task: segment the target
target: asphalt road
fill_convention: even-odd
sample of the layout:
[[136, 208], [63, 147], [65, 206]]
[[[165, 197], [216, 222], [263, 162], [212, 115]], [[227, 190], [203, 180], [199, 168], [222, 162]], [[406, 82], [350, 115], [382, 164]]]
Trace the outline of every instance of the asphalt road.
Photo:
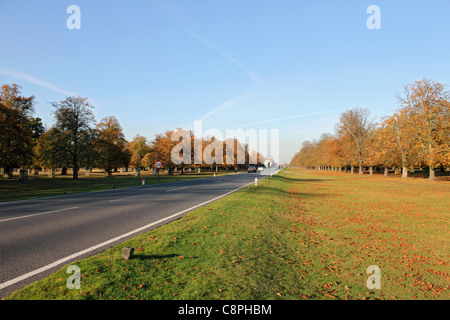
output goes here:
[[0, 299], [24, 286], [49, 275], [72, 261], [88, 257], [135, 236], [179, 218], [187, 213], [254, 182], [255, 178], [262, 179], [263, 175], [248, 173], [237, 174], [169, 183], [64, 196], [0, 203]]

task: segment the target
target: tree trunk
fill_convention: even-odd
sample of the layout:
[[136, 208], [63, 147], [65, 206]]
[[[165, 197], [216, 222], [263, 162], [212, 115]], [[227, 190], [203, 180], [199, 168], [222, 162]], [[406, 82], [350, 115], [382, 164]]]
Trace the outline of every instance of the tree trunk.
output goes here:
[[26, 169], [22, 169], [18, 172], [20, 172], [20, 179], [21, 183], [28, 183], [28, 170]]
[[387, 177], [388, 175], [388, 169], [389, 171], [388, 167], [384, 167], [384, 177]]
[[6, 179], [12, 179], [13, 177], [13, 169], [11, 167], [7, 166], [6, 168], [5, 166], [4, 172], [6, 176]]
[[75, 180], [78, 180], [78, 167], [76, 162], [74, 162], [73, 167], [73, 178], [71, 179]]
[[78, 166], [77, 151], [78, 153], [77, 146], [77, 141], [75, 138], [74, 145], [74, 152], [72, 158], [73, 175], [72, 179], [74, 180], [78, 180]]
[[362, 163], [361, 159], [359, 162], [359, 173], [360, 175], [363, 174]]
[[354, 174], [354, 167], [355, 166], [351, 165], [351, 174]]
[[432, 167], [430, 167], [429, 170], [429, 181], [430, 181], [434, 182], [435, 180], [435, 169]]
[[407, 178], [408, 176], [408, 170], [406, 166], [403, 166], [402, 173], [402, 178]]
[[369, 173], [371, 177], [373, 174], [373, 166], [370, 166], [369, 169]]

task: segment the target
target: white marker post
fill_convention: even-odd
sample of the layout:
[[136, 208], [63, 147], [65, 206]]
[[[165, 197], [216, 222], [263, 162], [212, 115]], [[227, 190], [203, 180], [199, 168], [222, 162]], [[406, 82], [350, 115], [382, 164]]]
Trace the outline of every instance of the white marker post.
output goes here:
[[266, 160], [264, 163], [265, 167], [266, 167], [267, 173], [268, 174], [270, 174], [268, 178], [268, 184], [270, 184], [270, 177], [272, 175], [270, 173], [270, 169], [269, 169], [272, 165], [271, 161], [270, 160]]

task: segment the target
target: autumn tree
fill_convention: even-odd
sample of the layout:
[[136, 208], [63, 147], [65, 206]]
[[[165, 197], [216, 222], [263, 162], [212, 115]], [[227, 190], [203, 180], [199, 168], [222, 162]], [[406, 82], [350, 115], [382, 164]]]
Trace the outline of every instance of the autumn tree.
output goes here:
[[354, 164], [355, 160], [354, 151], [354, 147], [353, 138], [349, 135], [342, 135], [344, 136], [340, 136], [336, 137], [338, 138], [341, 150], [340, 155], [341, 153], [341, 160], [344, 165], [344, 172], [347, 173], [348, 169], [349, 165], [350, 166], [351, 172], [354, 173]]
[[367, 157], [366, 161], [370, 164], [376, 165], [382, 167], [384, 170], [384, 176], [387, 177], [388, 175], [389, 168], [398, 164], [400, 160], [398, 150], [396, 144], [395, 139], [392, 134], [393, 132], [391, 127], [387, 125], [386, 121], [382, 121], [378, 126], [373, 132], [370, 139], [370, 148]]
[[37, 140], [36, 145], [33, 151], [36, 165], [46, 168], [50, 169], [49, 175], [53, 178], [54, 176], [55, 169], [59, 167], [66, 167], [70, 166], [71, 159], [67, 156], [66, 145], [68, 140], [67, 133], [59, 130], [55, 127], [51, 127], [51, 128], [43, 133]]
[[238, 150], [243, 153], [244, 149], [242, 148], [240, 143], [237, 138], [233, 137], [228, 137], [223, 143], [222, 147], [223, 153], [222, 151], [223, 157], [223, 167], [227, 169], [228, 170], [237, 170], [238, 168]]
[[[32, 149], [34, 150], [37, 145], [39, 139], [41, 135], [45, 132], [45, 128], [42, 122], [42, 119], [38, 117], [34, 118], [35, 117], [30, 117], [29, 121], [29, 125], [31, 130], [31, 135], [32, 143], [31, 141]], [[35, 174], [37, 174], [40, 167], [40, 166], [37, 162], [36, 156], [34, 152], [33, 150], [28, 164], [29, 165], [34, 168], [35, 172]]]
[[203, 160], [205, 165], [207, 165], [212, 166], [214, 163], [216, 168], [220, 165], [221, 167], [223, 160], [223, 156], [224, 142], [216, 137], [214, 136], [210, 136], [212, 137], [206, 137], [203, 141], [204, 145], [205, 145], [203, 149]]
[[323, 133], [320, 137], [316, 144], [315, 161], [315, 163], [319, 166], [319, 170], [325, 170], [330, 164], [330, 157], [328, 148], [328, 140], [330, 139], [331, 135], [330, 133]]
[[135, 175], [140, 177], [140, 170], [145, 167], [142, 161], [146, 154], [150, 152], [150, 148], [146, 138], [138, 134], [134, 137], [132, 141], [128, 143], [127, 148], [131, 155], [130, 163], [135, 169]]
[[359, 174], [363, 174], [362, 167], [364, 160], [365, 154], [364, 154], [368, 139], [370, 131], [373, 126], [373, 123], [370, 118], [370, 111], [366, 109], [358, 107], [347, 111], [341, 114], [339, 121], [336, 126], [336, 131], [341, 137], [346, 135], [350, 136], [354, 147], [353, 151], [359, 166]]
[[151, 151], [154, 156], [155, 161], [161, 161], [164, 167], [168, 170], [168, 174], [172, 175], [176, 167], [180, 165], [182, 169], [186, 164], [191, 163], [193, 155], [192, 148], [193, 147], [192, 132], [179, 128], [175, 129], [177, 130], [168, 130], [162, 134], [157, 134], [151, 144]]
[[385, 141], [385, 146], [392, 148], [397, 152], [397, 156], [393, 155], [393, 159], [400, 159], [399, 167], [400, 165], [402, 168], [402, 177], [407, 178], [409, 169], [413, 168], [417, 163], [417, 144], [414, 138], [415, 133], [412, 131], [414, 128], [411, 117], [402, 110], [401, 110], [386, 119], [382, 124], [382, 128], [378, 134], [382, 134]]
[[78, 96], [71, 96], [59, 102], [53, 102], [51, 103], [56, 109], [54, 113], [56, 120], [55, 129], [59, 132], [61, 137], [60, 146], [55, 146], [58, 148], [64, 148], [67, 156], [71, 161], [71, 166], [73, 170], [73, 180], [78, 180], [78, 175], [79, 165], [91, 166], [93, 162], [93, 143], [95, 132], [91, 126], [96, 123], [92, 112], [93, 106], [89, 103], [87, 98]]
[[[170, 139], [175, 145], [171, 148], [170, 155], [171, 160], [169, 161], [175, 166], [180, 167], [181, 174], [184, 174], [184, 168], [189, 167], [193, 168], [195, 161], [195, 156], [194, 152], [195, 144], [195, 136], [193, 132], [189, 130], [179, 128], [170, 134]], [[174, 172], [169, 168], [169, 174]]]
[[34, 96], [27, 97], [21, 96], [21, 88], [18, 84], [6, 85], [1, 86], [0, 117], [0, 167], [3, 167], [8, 178], [12, 178], [13, 168], [21, 167], [30, 161], [32, 153], [32, 129], [30, 123], [30, 116], [33, 112]]
[[127, 142], [123, 133], [122, 128], [118, 120], [114, 116], [103, 118], [96, 126], [97, 133], [95, 145], [97, 155], [95, 163], [100, 168], [104, 169], [109, 176], [113, 169], [122, 166], [126, 165], [126, 160], [125, 148]]
[[346, 163], [345, 155], [343, 147], [342, 140], [334, 136], [330, 136], [326, 141], [327, 159], [328, 164], [335, 168], [339, 168], [338, 169], [340, 173], [342, 168]]
[[144, 157], [142, 158], [141, 163], [142, 167], [147, 168], [151, 168], [153, 167], [155, 162], [155, 158], [154, 154], [150, 151], [151, 152], [146, 153]]
[[370, 130], [368, 137], [366, 150], [365, 165], [369, 167], [369, 174], [373, 176], [374, 168], [380, 166], [381, 162], [382, 164], [381, 152], [383, 152], [382, 148], [384, 145], [379, 143], [380, 131], [379, 127], [381, 126], [377, 125]]
[[424, 163], [429, 167], [429, 181], [435, 181], [435, 168], [440, 165], [444, 165], [450, 151], [449, 143], [450, 131], [450, 98], [445, 86], [443, 84], [425, 79], [405, 86], [403, 96], [398, 98], [402, 108], [401, 111], [409, 118], [410, 131], [420, 145], [420, 155]]
[[300, 150], [294, 157], [290, 163], [290, 166], [297, 167], [303, 167], [311, 169], [314, 168], [315, 164], [313, 160], [314, 150], [315, 152], [315, 146], [314, 142], [308, 141], [304, 141]]

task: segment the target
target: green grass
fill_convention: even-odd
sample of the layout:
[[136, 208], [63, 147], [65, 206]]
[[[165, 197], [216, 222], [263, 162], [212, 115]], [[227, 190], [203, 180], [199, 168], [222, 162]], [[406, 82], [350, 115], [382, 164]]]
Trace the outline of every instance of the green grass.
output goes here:
[[[188, 214], [181, 219], [134, 238], [93, 257], [71, 263], [81, 268], [81, 289], [67, 290], [67, 266], [45, 279], [34, 283], [12, 294], [8, 299], [250, 299], [448, 299], [449, 276], [448, 271], [448, 225], [450, 210], [450, 184], [446, 182], [431, 183], [422, 179], [383, 178], [326, 172], [285, 170], [256, 187], [244, 189]], [[372, 264], [381, 268], [381, 290], [366, 288], [367, 269]], [[124, 246], [135, 247], [135, 257], [127, 262], [120, 258]]]
[[[142, 184], [142, 178], [145, 178], [145, 185], [179, 181], [209, 177], [214, 174], [210, 172], [205, 173], [166, 175], [152, 176], [150, 171], [141, 171], [141, 177], [135, 177], [133, 172], [115, 173], [111, 176], [107, 176], [102, 172], [94, 172], [87, 176], [81, 173], [78, 180], [74, 181], [70, 173], [66, 176], [56, 175], [53, 179], [42, 173], [36, 176], [32, 175], [28, 176], [28, 183], [21, 183], [17, 174], [13, 179], [0, 179], [0, 202], [12, 201], [69, 194], [105, 190], [116, 188], [134, 187]], [[219, 175], [224, 173], [216, 173]]]

